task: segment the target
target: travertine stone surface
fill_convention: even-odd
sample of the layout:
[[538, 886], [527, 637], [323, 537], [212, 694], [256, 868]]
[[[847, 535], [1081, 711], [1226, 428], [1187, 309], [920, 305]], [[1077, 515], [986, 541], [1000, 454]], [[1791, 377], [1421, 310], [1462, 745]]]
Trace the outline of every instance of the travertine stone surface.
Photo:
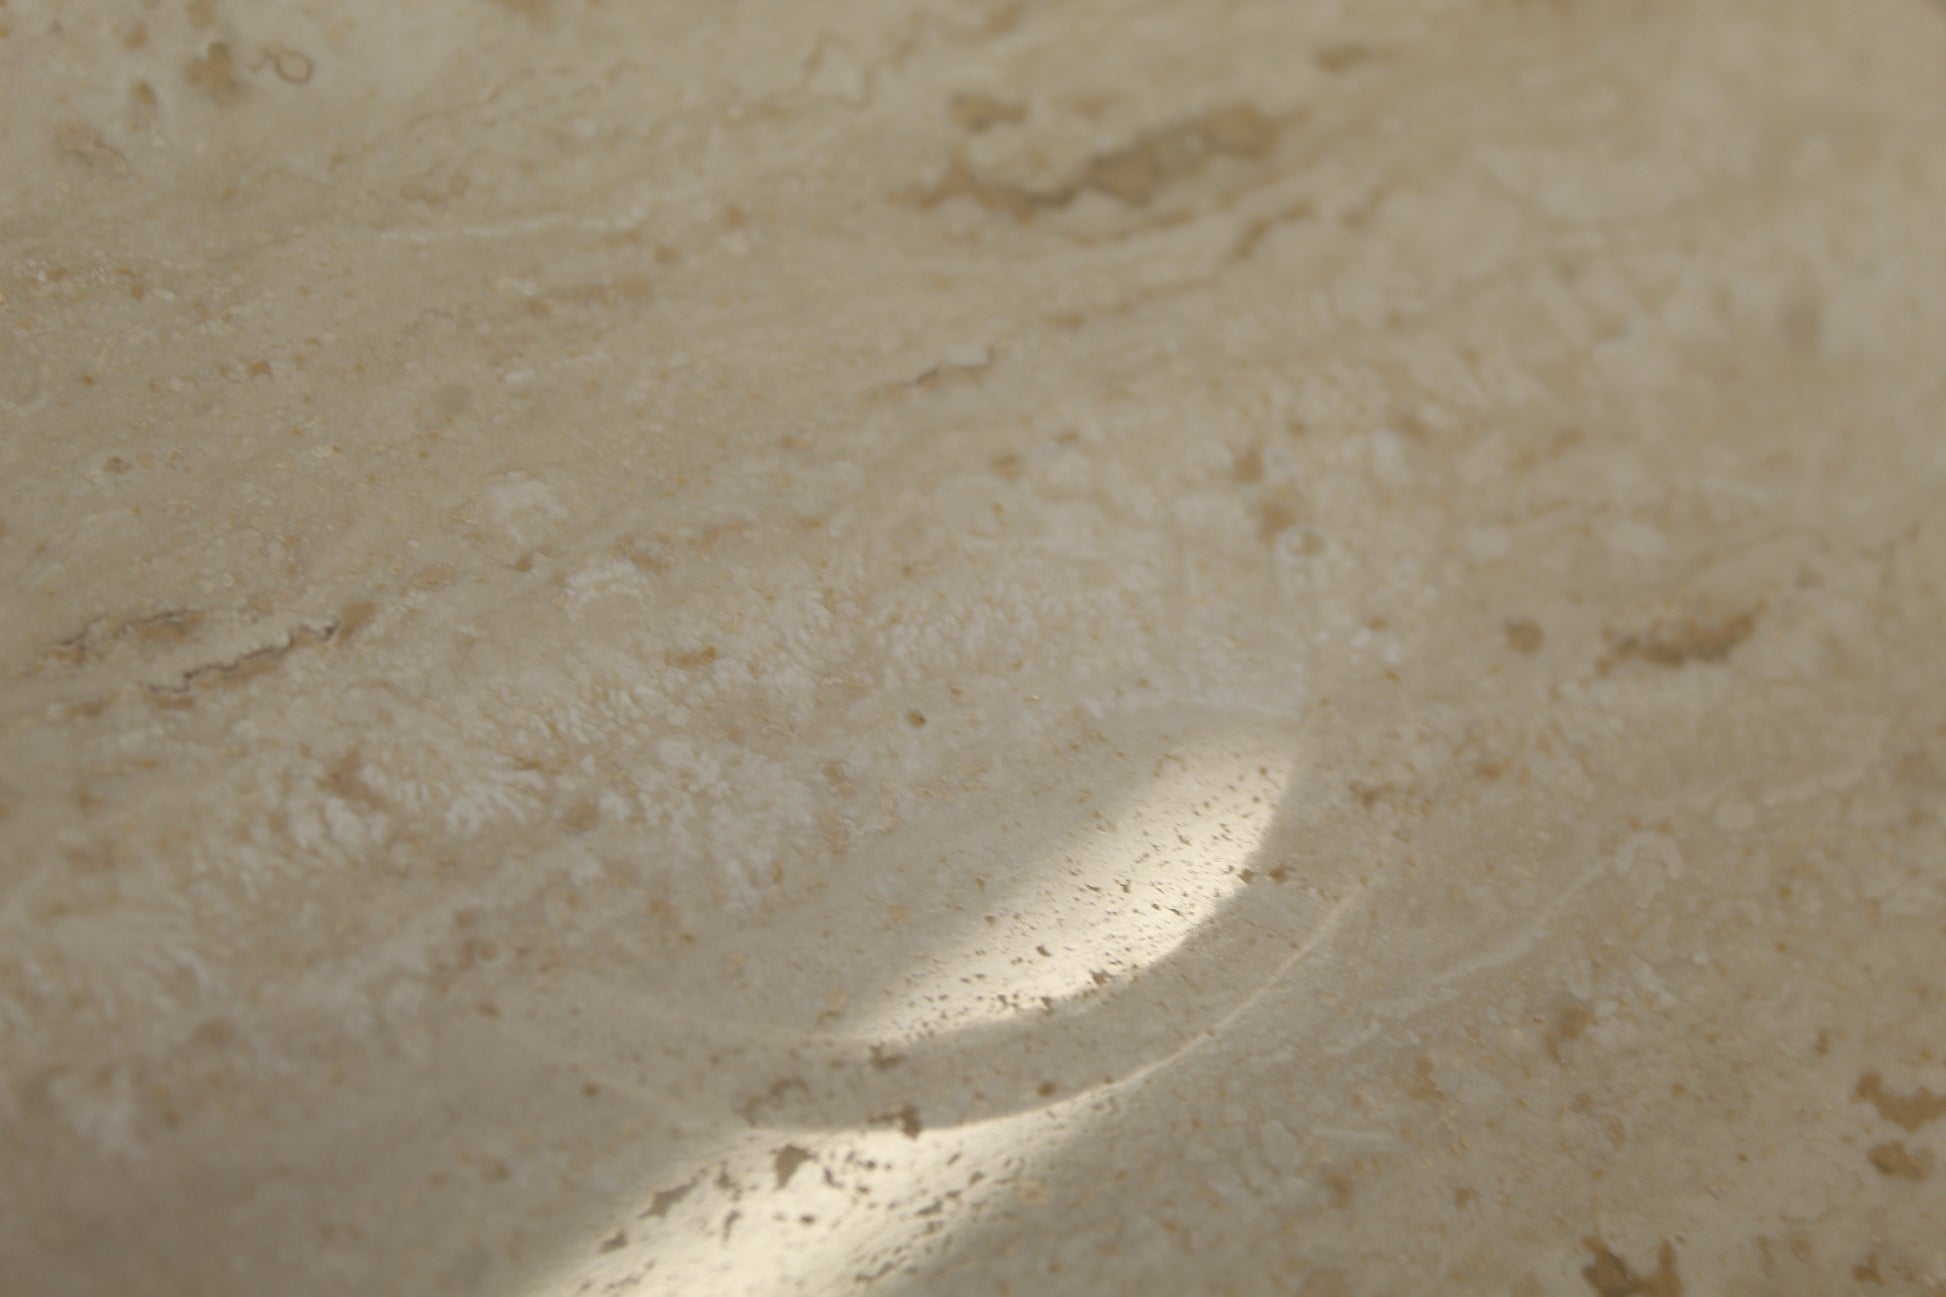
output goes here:
[[614, 0], [0, 0], [0, 1292], [41, 1295], [1262, 1293], [1795, 1297], [1946, 1294], [1946, 10], [1930, 0], [973, 0], [633, 3]]

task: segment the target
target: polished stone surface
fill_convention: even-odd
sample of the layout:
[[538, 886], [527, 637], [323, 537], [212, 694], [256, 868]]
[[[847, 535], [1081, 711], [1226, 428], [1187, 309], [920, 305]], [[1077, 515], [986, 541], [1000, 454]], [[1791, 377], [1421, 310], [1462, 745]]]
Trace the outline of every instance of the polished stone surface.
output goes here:
[[1261, 1293], [1796, 1297], [1946, 1294], [1946, 124], [1946, 11], [1930, 0], [934, 0], [625, 4], [615, 0], [0, 0], [0, 1291], [41, 1295]]

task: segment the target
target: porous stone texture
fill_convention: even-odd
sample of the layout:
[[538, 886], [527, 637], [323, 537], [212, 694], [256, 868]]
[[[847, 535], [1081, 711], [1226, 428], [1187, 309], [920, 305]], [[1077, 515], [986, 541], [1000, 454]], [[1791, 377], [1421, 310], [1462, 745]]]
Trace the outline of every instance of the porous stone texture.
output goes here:
[[1941, 1297], [1946, 1270], [1946, 9], [1931, 0], [707, 0], [0, 0], [0, 1291], [59, 1296], [1252, 1293]]

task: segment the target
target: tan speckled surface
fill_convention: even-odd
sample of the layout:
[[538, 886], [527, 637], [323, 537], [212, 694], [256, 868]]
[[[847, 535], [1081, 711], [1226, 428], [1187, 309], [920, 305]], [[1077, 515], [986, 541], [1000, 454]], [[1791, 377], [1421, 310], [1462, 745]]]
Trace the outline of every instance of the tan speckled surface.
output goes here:
[[1946, 181], [1946, 10], [1930, 0], [1106, 0], [624, 4], [616, 0], [0, 0], [0, 1294], [180, 1297], [611, 1294], [1488, 1293], [1530, 1297], [1940, 1297], [1946, 1290]]

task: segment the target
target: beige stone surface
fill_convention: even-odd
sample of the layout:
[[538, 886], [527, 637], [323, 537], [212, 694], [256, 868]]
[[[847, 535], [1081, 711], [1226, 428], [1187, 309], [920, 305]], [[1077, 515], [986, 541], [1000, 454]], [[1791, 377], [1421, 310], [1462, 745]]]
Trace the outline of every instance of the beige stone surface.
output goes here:
[[1806, 1297], [1946, 1294], [1946, 18], [1931, 0], [671, 0], [0, 0], [0, 1291], [10, 1295], [1239, 1293]]

